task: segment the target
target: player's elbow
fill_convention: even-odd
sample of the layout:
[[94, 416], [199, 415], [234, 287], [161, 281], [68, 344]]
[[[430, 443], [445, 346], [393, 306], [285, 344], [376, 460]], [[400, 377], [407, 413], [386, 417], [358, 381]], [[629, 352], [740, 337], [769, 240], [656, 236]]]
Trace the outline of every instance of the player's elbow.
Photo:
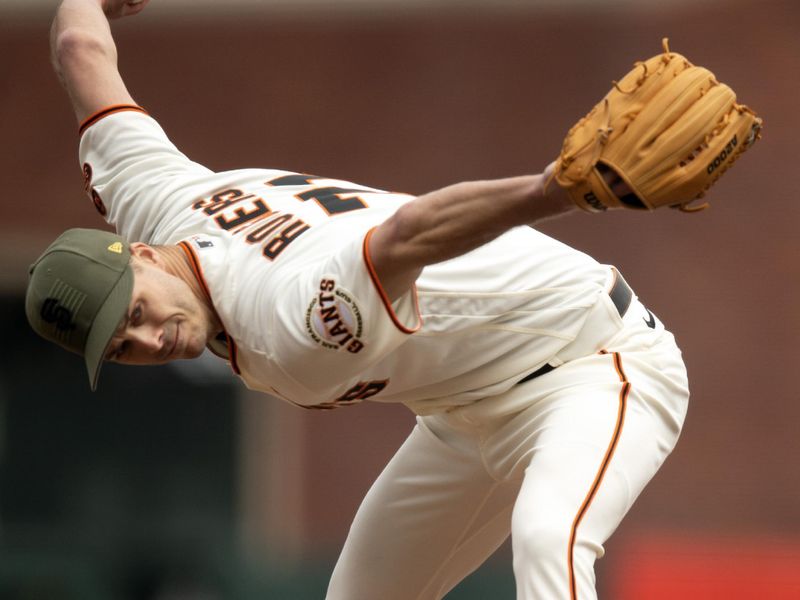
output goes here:
[[384, 237], [387, 241], [386, 245], [387, 249], [392, 255], [392, 260], [408, 260], [410, 256], [415, 255], [420, 236], [424, 231], [424, 215], [413, 202], [402, 206], [380, 226]]
[[67, 76], [74, 70], [85, 68], [86, 65], [100, 60], [116, 62], [116, 52], [114, 46], [110, 47], [101, 39], [92, 32], [76, 28], [61, 30], [52, 41], [52, 56], [54, 67], [62, 76]]

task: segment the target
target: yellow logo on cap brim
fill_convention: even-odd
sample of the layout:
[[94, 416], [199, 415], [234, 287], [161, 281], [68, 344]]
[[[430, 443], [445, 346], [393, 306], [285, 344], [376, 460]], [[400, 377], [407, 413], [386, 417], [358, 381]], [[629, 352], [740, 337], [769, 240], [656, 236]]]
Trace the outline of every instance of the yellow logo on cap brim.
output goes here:
[[120, 242], [116, 242], [110, 245], [109, 245], [107, 249], [111, 252], [118, 253], [116, 254], [121, 254], [123, 250], [123, 244]]

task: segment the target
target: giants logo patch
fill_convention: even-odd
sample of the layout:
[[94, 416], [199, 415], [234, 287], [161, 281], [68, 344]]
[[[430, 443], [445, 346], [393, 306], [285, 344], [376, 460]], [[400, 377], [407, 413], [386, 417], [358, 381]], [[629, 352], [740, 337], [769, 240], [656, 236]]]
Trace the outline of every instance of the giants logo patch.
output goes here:
[[88, 163], [84, 163], [82, 168], [84, 181], [84, 188], [100, 215], [104, 217], [107, 215], [107, 210], [100, 196], [92, 186], [92, 180], [93, 174], [91, 165]]
[[82, 168], [84, 181], [84, 188], [87, 193], [89, 193], [91, 188], [92, 178], [92, 166], [88, 163], [84, 163]]
[[359, 353], [365, 345], [360, 339], [363, 333], [363, 321], [361, 312], [351, 294], [346, 290], [337, 286], [335, 280], [331, 278], [324, 278], [320, 282], [317, 294], [308, 307], [306, 311], [305, 319], [306, 331], [314, 342], [326, 348], [336, 350], [343, 348], [352, 353]]

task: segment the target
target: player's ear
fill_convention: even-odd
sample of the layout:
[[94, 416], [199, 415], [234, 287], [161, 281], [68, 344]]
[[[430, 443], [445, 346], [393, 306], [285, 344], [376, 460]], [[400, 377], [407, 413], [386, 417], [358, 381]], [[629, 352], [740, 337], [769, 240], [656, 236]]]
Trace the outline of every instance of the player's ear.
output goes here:
[[132, 257], [141, 262], [156, 265], [160, 264], [161, 257], [153, 247], [141, 242], [134, 242], [130, 244], [130, 249]]

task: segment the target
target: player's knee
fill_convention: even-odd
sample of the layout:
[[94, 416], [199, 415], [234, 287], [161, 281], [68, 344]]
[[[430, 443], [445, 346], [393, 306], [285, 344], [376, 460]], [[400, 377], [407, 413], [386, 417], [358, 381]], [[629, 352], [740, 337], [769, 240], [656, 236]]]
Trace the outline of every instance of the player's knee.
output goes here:
[[557, 560], [562, 561], [567, 552], [570, 539], [570, 528], [556, 523], [549, 523], [539, 519], [515, 524], [512, 530], [512, 544], [514, 556], [514, 562], [527, 565], [549, 563]]

